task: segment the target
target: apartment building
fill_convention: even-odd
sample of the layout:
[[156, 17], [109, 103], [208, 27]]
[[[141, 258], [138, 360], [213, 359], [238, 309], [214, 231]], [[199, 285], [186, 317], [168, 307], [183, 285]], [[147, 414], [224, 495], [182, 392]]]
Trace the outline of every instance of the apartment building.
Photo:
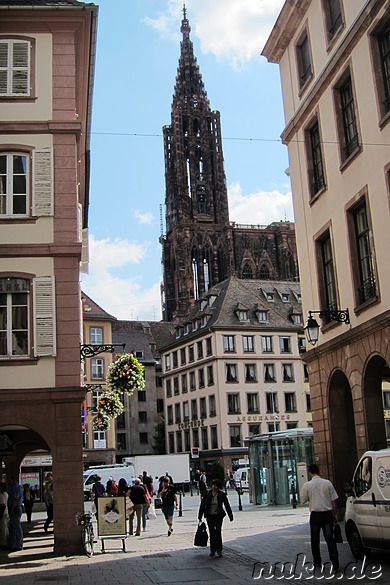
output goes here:
[[172, 328], [171, 324], [145, 321], [117, 321], [113, 325], [113, 341], [119, 344], [126, 343], [126, 351], [131, 352], [144, 367], [145, 388], [141, 390], [136, 390], [131, 396], [123, 395], [124, 411], [115, 421], [116, 429], [116, 454], [117, 462], [121, 463], [124, 457], [135, 455], [146, 455], [156, 453], [156, 444], [155, 437], [158, 425], [163, 421], [164, 407], [164, 395], [161, 372], [161, 357], [158, 351], [157, 346], [161, 333]]
[[75, 513], [83, 509], [81, 409], [84, 398], [80, 372], [81, 311], [79, 274], [88, 221], [89, 175], [89, 143], [97, 16], [97, 6], [71, 0], [52, 1], [30, 0], [14, 2], [0, 0], [0, 366], [0, 434], [1, 440], [0, 463], [5, 477], [19, 476], [21, 462], [27, 454], [51, 455], [54, 478], [54, 546], [56, 553], [71, 554], [81, 550], [80, 531], [74, 520]]
[[165, 393], [165, 416], [167, 453], [192, 452], [193, 447], [199, 449], [200, 459], [192, 462], [194, 466], [208, 468], [217, 462], [224, 470], [225, 474], [237, 467], [239, 459], [247, 457], [248, 450], [243, 441], [247, 436], [305, 426], [305, 411], [307, 383], [303, 383], [303, 367], [301, 356], [305, 342], [303, 331], [302, 312], [299, 284], [292, 282], [245, 280], [232, 277], [213, 287], [204, 295], [185, 323], [176, 326], [175, 334], [161, 347], [162, 359], [162, 371]]
[[[83, 331], [83, 345], [89, 346], [90, 356], [83, 359], [82, 364], [84, 383], [86, 394], [82, 410], [83, 454], [83, 462], [84, 468], [93, 465], [104, 465], [116, 463], [115, 423], [111, 423], [110, 427], [107, 431], [95, 430], [92, 425], [92, 418], [97, 412], [97, 404], [100, 397], [106, 389], [106, 377], [109, 364], [113, 361], [112, 346], [112, 325], [117, 319], [105, 311], [82, 291]], [[118, 353], [122, 348], [118, 347]]]
[[350, 478], [357, 459], [368, 448], [385, 446], [389, 433], [389, 424], [382, 415], [388, 414], [388, 393], [383, 404], [383, 392], [388, 388], [390, 351], [389, 345], [390, 295], [388, 261], [388, 248], [390, 192], [390, 155], [388, 147], [390, 136], [390, 3], [386, 0], [287, 0], [283, 7], [263, 51], [264, 57], [280, 66], [286, 126], [281, 136], [288, 147], [295, 214], [299, 265], [305, 320], [310, 312], [320, 326], [318, 343], [305, 354], [309, 375], [316, 458], [323, 473], [333, 480], [342, 499], [344, 480]]

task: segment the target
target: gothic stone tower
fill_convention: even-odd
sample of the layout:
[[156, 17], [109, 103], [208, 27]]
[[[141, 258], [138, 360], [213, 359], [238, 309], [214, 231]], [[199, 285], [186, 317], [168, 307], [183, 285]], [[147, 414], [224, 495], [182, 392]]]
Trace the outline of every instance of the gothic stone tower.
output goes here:
[[163, 249], [164, 283], [163, 317], [167, 321], [183, 319], [202, 293], [234, 273], [232, 229], [229, 225], [228, 201], [224, 169], [219, 112], [212, 112], [193, 50], [193, 45], [190, 39], [190, 28], [185, 8], [181, 28], [183, 37], [171, 112], [171, 125], [164, 127], [165, 170], [166, 192], [166, 236], [162, 239]]
[[184, 7], [181, 28], [182, 36], [181, 49], [171, 112], [171, 124], [163, 129], [164, 137], [166, 194], [165, 198], [166, 216], [166, 235], [162, 236], [164, 281], [163, 300], [163, 321], [182, 321], [188, 316], [196, 301], [211, 287], [232, 275], [242, 278], [255, 279], [298, 280], [298, 271], [294, 224], [287, 222], [275, 222], [267, 226], [243, 226], [230, 223], [220, 124], [220, 114], [211, 110], [190, 38], [190, 27]]

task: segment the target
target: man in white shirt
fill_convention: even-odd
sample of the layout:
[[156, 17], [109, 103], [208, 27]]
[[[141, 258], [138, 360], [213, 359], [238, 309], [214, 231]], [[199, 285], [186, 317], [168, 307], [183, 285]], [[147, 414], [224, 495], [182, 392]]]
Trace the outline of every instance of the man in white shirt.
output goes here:
[[315, 464], [311, 464], [308, 469], [311, 479], [303, 485], [300, 494], [300, 499], [302, 504], [309, 502], [310, 517], [311, 547], [314, 567], [322, 567], [320, 548], [320, 533], [322, 529], [328, 549], [330, 559], [333, 565], [334, 570], [339, 569], [339, 560], [337, 546], [333, 534], [334, 521], [337, 521], [337, 512], [336, 501], [338, 496], [332, 483], [328, 480], [321, 478], [319, 474], [319, 467]]

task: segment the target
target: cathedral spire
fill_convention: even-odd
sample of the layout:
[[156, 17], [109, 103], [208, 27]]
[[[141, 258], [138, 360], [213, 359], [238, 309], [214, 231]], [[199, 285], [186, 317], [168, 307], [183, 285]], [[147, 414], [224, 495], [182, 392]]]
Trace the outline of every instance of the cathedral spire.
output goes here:
[[190, 36], [190, 27], [185, 4], [183, 2], [183, 18], [181, 22], [182, 39], [180, 45], [180, 53], [171, 111], [171, 124], [164, 127], [165, 174], [166, 188], [165, 200], [166, 216], [166, 236], [163, 241], [164, 285], [164, 320], [182, 319], [200, 296], [216, 283], [226, 279], [233, 261], [232, 239], [230, 233], [227, 193], [222, 148], [222, 141], [219, 112], [212, 111], [206, 93]]
[[185, 3], [183, 3], [183, 18], [181, 24], [181, 30], [183, 37], [181, 44], [181, 50], [178, 67], [174, 92], [173, 109], [177, 104], [177, 102], [185, 98], [186, 107], [192, 107], [209, 109], [209, 104], [207, 96], [194, 52], [193, 44], [190, 38], [190, 33], [191, 29], [187, 15]]
[[187, 13], [185, 4], [183, 1], [183, 16], [181, 28], [181, 31], [183, 35], [183, 40], [185, 39], [189, 39], [189, 34], [191, 30], [188, 19], [187, 18]]

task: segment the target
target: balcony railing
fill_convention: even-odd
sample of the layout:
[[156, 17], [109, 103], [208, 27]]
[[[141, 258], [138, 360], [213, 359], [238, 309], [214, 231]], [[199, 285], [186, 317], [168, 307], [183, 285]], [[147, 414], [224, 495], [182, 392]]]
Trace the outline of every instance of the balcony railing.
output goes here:
[[365, 280], [362, 285], [362, 286], [358, 288], [358, 293], [359, 303], [362, 304], [367, 301], [376, 296], [376, 290], [375, 281], [373, 277], [369, 277], [371, 278]]
[[348, 158], [359, 146], [359, 141], [357, 133], [356, 135], [351, 138], [346, 144], [344, 148], [345, 158]]

